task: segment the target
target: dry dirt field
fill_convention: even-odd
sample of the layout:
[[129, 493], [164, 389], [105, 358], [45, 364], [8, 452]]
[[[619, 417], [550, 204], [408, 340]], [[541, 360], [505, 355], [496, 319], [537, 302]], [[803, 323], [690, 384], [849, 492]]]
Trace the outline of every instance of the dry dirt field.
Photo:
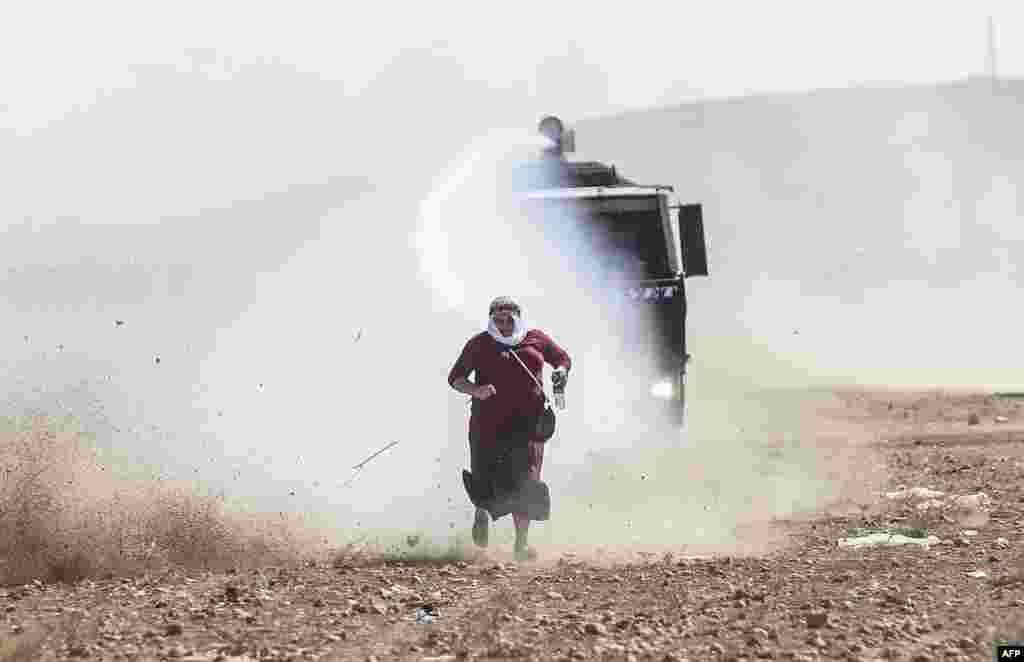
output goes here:
[[[1024, 399], [930, 393], [894, 394], [852, 391], [839, 394], [851, 419], [873, 424], [880, 432], [869, 450], [887, 470], [888, 493], [839, 515], [835, 511], [771, 523], [789, 543], [761, 556], [693, 558], [669, 555], [612, 562], [562, 555], [534, 564], [515, 564], [498, 555], [448, 560], [388, 560], [349, 554], [330, 560], [225, 572], [173, 569], [66, 584], [33, 583], [0, 588], [0, 660], [458, 660], [863, 660], [952, 661], [993, 659], [995, 641], [1024, 641]], [[933, 543], [841, 548], [839, 539], [882, 532]], [[418, 608], [433, 615], [429, 622], [416, 621]], [[920, 486], [943, 494], [906, 491]]]

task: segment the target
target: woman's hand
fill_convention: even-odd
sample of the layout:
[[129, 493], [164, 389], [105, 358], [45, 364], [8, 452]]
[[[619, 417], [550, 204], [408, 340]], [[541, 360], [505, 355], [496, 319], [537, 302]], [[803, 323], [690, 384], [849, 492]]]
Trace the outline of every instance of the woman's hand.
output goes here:
[[490, 384], [479, 386], [474, 390], [473, 396], [481, 400], [485, 400], [496, 394], [496, 388]]

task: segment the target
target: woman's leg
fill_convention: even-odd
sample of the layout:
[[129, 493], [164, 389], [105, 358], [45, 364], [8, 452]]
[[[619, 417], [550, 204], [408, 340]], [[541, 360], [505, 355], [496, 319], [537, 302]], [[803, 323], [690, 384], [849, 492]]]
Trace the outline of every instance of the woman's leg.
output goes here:
[[[474, 433], [472, 429], [469, 436], [470, 448], [470, 470], [475, 480], [482, 480], [487, 471], [486, 453], [480, 447], [479, 435]], [[476, 507], [472, 529], [472, 539], [478, 547], [488, 547], [490, 514], [484, 508]]]
[[[528, 478], [539, 481], [542, 467], [545, 443], [531, 440], [528, 446]], [[525, 551], [527, 547], [530, 521], [526, 513], [514, 513], [513, 517], [516, 533], [516, 540], [515, 547], [516, 551]]]

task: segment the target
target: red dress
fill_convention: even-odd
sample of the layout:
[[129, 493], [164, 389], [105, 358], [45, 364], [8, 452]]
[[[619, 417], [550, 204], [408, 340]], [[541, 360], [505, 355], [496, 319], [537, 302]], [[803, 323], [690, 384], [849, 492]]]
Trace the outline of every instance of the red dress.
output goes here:
[[[501, 449], [495, 447], [510, 442], [503, 432], [521, 420], [531, 420], [541, 413], [545, 401], [542, 392], [519, 363], [508, 353], [513, 350], [541, 384], [544, 361], [555, 367], [571, 368], [571, 360], [567, 353], [542, 331], [533, 328], [517, 346], [511, 347], [500, 344], [486, 332], [482, 332], [469, 339], [448, 375], [448, 383], [453, 386], [457, 378], [468, 378], [475, 372], [475, 385], [494, 385], [496, 393], [486, 400], [472, 399], [469, 429], [469, 439], [472, 456], [488, 456]], [[539, 481], [545, 443], [531, 438], [528, 445], [528, 477]]]

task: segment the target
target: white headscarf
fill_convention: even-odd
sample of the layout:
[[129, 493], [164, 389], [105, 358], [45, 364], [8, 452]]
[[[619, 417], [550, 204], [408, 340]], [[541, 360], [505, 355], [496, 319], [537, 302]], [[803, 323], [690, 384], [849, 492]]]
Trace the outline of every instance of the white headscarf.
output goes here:
[[[529, 331], [529, 327], [522, 319], [520, 305], [510, 296], [499, 296], [490, 303], [487, 322], [485, 326], [486, 331], [498, 342], [503, 345], [512, 347], [518, 345]], [[499, 310], [507, 310], [511, 313], [514, 323], [513, 332], [510, 337], [503, 336], [494, 323], [490, 316]]]
[[514, 326], [513, 332], [509, 337], [504, 336], [496, 326], [493, 320], [488, 316], [486, 330], [488, 334], [501, 344], [507, 346], [516, 346], [523, 340], [530, 329], [528, 325], [523, 321], [519, 315], [513, 314]]

